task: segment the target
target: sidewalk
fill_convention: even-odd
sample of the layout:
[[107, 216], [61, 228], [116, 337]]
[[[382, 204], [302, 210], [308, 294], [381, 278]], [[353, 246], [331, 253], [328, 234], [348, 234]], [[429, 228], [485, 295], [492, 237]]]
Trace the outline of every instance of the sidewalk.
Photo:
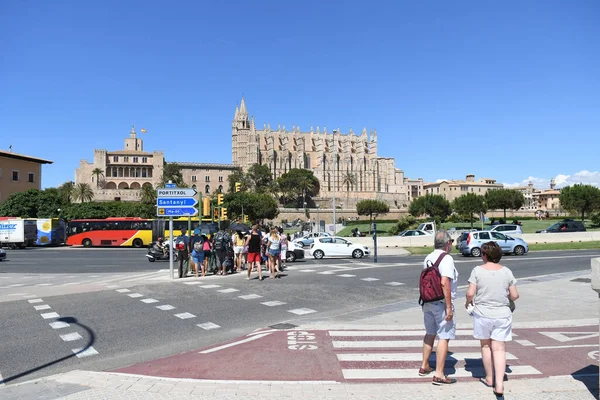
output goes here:
[[[42, 399], [90, 400], [95, 399], [263, 399], [267, 398], [288, 399], [361, 399], [370, 400], [407, 398], [416, 400], [425, 399], [452, 399], [469, 400], [494, 399], [491, 389], [475, 381], [461, 381], [449, 387], [435, 387], [431, 383], [355, 384], [328, 382], [278, 382], [220, 381], [164, 378], [125, 374], [74, 370], [70, 372], [16, 385], [0, 386], [0, 396], [3, 400]], [[590, 274], [578, 272], [519, 280], [518, 285], [521, 297], [518, 301], [514, 317], [515, 327], [564, 327], [598, 324], [598, 297], [591, 289], [588, 281]], [[415, 302], [406, 302], [348, 314], [333, 321], [312, 320], [304, 323], [301, 329], [422, 329], [422, 314]], [[573, 400], [598, 399], [598, 376], [574, 376], [569, 375], [534, 379], [513, 379], [505, 383], [505, 399], [550, 399]], [[470, 318], [461, 308], [464, 297], [464, 290], [457, 295], [456, 314], [459, 328], [470, 327]]]

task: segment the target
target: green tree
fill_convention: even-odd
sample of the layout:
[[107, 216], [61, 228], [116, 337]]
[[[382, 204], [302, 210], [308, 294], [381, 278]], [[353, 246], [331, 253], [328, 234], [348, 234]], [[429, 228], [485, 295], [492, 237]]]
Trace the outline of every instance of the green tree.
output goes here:
[[485, 197], [487, 209], [494, 210], [502, 209], [504, 213], [504, 219], [506, 220], [506, 209], [517, 210], [521, 208], [525, 201], [524, 195], [519, 191], [511, 189], [500, 189], [498, 190], [488, 190]]
[[371, 224], [374, 216], [376, 219], [378, 215], [386, 215], [389, 211], [389, 205], [385, 202], [378, 200], [368, 199], [359, 201], [356, 205], [357, 214], [360, 215], [369, 216], [369, 233], [370, 235]]
[[75, 188], [74, 182], [70, 181], [67, 181], [58, 187], [58, 189], [63, 206], [66, 206], [72, 203], [74, 192], [74, 186]]
[[282, 194], [284, 202], [289, 200], [293, 201], [297, 207], [303, 207], [305, 201], [308, 204], [312, 204], [312, 198], [318, 194], [320, 190], [320, 185], [319, 181], [310, 170], [294, 168], [283, 174], [278, 178], [277, 182]]
[[100, 179], [103, 178], [104, 178], [104, 171], [100, 168], [97, 167], [92, 170], [92, 177], [93, 175], [96, 179], [96, 185], [97, 189], [99, 187]]
[[93, 199], [94, 195], [93, 191], [87, 183], [80, 183], [75, 186], [73, 195], [74, 199], [83, 202], [81, 203], [87, 202], [91, 202]]
[[422, 215], [427, 215], [439, 222], [444, 222], [451, 214], [451, 209], [449, 201], [444, 197], [440, 195], [427, 194], [412, 201], [409, 207], [409, 213], [413, 216], [418, 217]]
[[253, 164], [249, 168], [246, 174], [246, 177], [249, 188], [258, 193], [272, 193], [274, 188], [273, 181], [272, 173], [267, 165]]
[[146, 184], [141, 187], [140, 192], [140, 199], [141, 203], [146, 204], [151, 204], [155, 205], [156, 204], [157, 194], [156, 189], [149, 184], [147, 186]]
[[473, 215], [474, 213], [478, 214], [487, 212], [486, 208], [485, 199], [483, 196], [472, 193], [467, 193], [455, 199], [452, 206], [455, 212], [464, 217], [468, 218], [471, 224], [471, 228], [473, 228]]
[[591, 185], [575, 184], [576, 185], [564, 187], [561, 191], [559, 199], [562, 208], [570, 211], [579, 213], [581, 215], [582, 223], [585, 219], [585, 215], [600, 209], [600, 189]]
[[265, 219], [275, 219], [279, 213], [277, 201], [270, 195], [265, 193], [256, 193], [241, 191], [241, 192], [225, 194], [223, 201], [223, 206], [227, 208], [228, 216], [231, 218], [241, 217], [243, 215], [248, 216], [249, 220], [254, 222]]
[[240, 190], [247, 190], [250, 188], [250, 184], [246, 175], [241, 169], [237, 168], [229, 175], [228, 180], [228, 193], [235, 193], [235, 184], [240, 183], [241, 185]]
[[187, 187], [183, 179], [181, 168], [177, 163], [171, 163], [165, 161], [163, 168], [163, 175], [161, 178], [160, 186], [163, 187], [170, 181], [171, 181], [177, 185], [177, 187]]
[[389, 233], [394, 236], [416, 225], [416, 219], [415, 217], [411, 215], [407, 215], [400, 218], [397, 223], [390, 228]]
[[0, 206], [0, 216], [6, 216], [28, 218], [49, 218], [58, 217], [62, 206], [60, 195], [57, 189], [50, 188], [42, 191], [36, 189], [32, 189], [22, 192], [15, 193], [8, 197]]

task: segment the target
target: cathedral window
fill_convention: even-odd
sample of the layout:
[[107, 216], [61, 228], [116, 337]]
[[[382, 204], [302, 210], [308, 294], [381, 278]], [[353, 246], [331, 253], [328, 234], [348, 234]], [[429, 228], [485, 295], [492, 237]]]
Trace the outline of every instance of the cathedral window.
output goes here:
[[148, 158], [146, 157], [142, 157], [142, 163], [147, 163], [148, 162]]
[[138, 163], [139, 161], [138, 157], [133, 157], [133, 163]]
[[113, 156], [113, 162], [118, 162], [118, 158], [119, 160], [118, 156]]

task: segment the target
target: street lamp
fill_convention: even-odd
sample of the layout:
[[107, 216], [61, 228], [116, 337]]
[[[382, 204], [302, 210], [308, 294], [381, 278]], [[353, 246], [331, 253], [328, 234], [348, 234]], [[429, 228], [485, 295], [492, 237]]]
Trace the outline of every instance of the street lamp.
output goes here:
[[336, 192], [336, 178], [337, 164], [336, 141], [335, 134], [340, 132], [339, 128], [333, 130], [333, 151], [334, 155], [333, 176], [333, 189], [332, 193], [333, 201], [332, 199], [333, 207], [333, 234], [336, 235], [336, 225], [337, 221], [336, 216], [336, 200], [335, 196]]
[[317, 232], [320, 232], [320, 223], [319, 210], [320, 206], [318, 205], [316, 205], [317, 213]]

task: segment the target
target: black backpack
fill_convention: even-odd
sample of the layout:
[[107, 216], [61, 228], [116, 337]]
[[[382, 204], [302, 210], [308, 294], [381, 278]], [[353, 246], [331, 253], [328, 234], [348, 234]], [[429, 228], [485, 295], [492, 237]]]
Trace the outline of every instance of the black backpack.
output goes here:
[[221, 250], [226, 248], [229, 241], [229, 239], [228, 235], [224, 232], [223, 231], [219, 231], [215, 236], [214, 241], [214, 246], [216, 250]]

